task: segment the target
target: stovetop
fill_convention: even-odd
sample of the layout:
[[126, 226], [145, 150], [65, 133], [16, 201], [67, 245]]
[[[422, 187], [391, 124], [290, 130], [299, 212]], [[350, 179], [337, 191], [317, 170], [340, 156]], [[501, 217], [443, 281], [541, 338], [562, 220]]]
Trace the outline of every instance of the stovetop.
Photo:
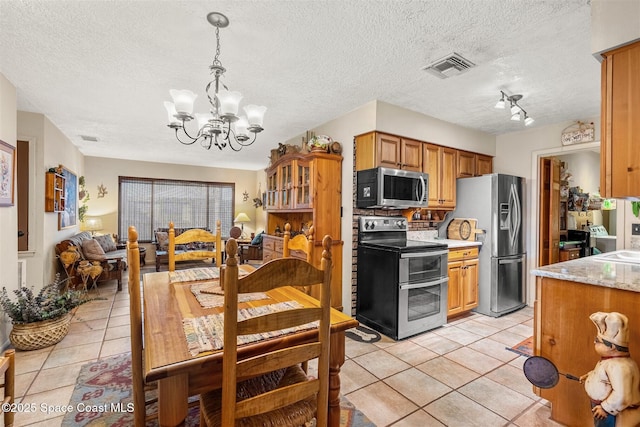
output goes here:
[[447, 249], [447, 245], [443, 243], [407, 240], [408, 223], [405, 217], [392, 217], [364, 216], [360, 218], [359, 241], [360, 245], [404, 252], [427, 252]]
[[399, 239], [395, 240], [372, 240], [361, 242], [360, 245], [395, 250], [406, 252], [411, 252], [416, 251], [425, 252], [441, 250], [445, 250], [448, 248], [446, 244], [433, 242], [416, 241], [408, 240]]

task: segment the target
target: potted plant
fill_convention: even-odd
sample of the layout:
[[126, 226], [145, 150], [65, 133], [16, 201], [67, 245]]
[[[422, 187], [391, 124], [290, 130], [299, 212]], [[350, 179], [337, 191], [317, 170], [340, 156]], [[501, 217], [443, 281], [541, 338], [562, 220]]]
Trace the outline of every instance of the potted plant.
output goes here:
[[18, 297], [15, 301], [10, 298], [7, 290], [4, 286], [0, 294], [0, 305], [2, 309], [12, 320], [13, 328], [10, 334], [10, 339], [14, 347], [21, 350], [34, 350], [50, 346], [60, 341], [66, 336], [71, 318], [70, 311], [76, 307], [98, 298], [87, 298], [85, 292], [74, 290], [61, 290], [63, 286], [59, 279], [61, 275], [57, 274], [53, 283], [44, 286], [36, 295], [32, 289], [25, 287], [18, 288], [12, 292]]
[[311, 147], [311, 151], [322, 152], [327, 152], [330, 146], [333, 141], [329, 136], [323, 135], [314, 135], [309, 141], [309, 146]]

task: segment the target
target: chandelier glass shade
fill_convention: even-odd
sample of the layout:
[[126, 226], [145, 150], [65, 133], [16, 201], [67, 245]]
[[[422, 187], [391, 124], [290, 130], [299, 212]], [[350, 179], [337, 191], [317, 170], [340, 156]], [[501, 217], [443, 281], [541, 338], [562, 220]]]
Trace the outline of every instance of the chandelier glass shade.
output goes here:
[[[233, 151], [239, 151], [244, 147], [254, 143], [258, 133], [263, 131], [263, 120], [266, 110], [265, 106], [248, 105], [243, 108], [245, 115], [238, 115], [239, 107], [242, 96], [240, 92], [230, 90], [220, 81], [226, 70], [222, 65], [219, 59], [220, 51], [220, 42], [219, 29], [228, 26], [229, 22], [225, 15], [216, 12], [212, 12], [207, 15], [207, 21], [216, 28], [216, 53], [213, 61], [209, 68], [214, 79], [207, 84], [205, 91], [211, 108], [209, 113], [194, 113], [194, 102], [198, 95], [189, 90], [169, 90], [173, 101], [164, 103], [168, 116], [169, 122], [168, 127], [175, 130], [176, 137], [181, 144], [190, 145], [198, 142], [207, 150], [215, 145], [221, 150], [228, 145]], [[197, 132], [188, 133], [186, 123], [195, 119], [197, 126]]]
[[508, 95], [501, 90], [501, 97], [494, 107], [497, 109], [506, 109], [506, 103], [509, 102], [510, 107], [511, 119], [509, 120], [516, 121], [521, 121], [523, 118], [525, 126], [531, 125], [535, 121], [527, 113], [518, 103], [522, 98], [523, 96], [519, 94]]

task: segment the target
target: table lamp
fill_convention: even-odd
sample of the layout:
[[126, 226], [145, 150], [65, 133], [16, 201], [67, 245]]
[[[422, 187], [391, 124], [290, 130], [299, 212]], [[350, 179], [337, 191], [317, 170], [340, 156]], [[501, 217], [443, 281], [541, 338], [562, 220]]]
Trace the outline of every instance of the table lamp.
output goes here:
[[241, 231], [242, 229], [241, 238], [243, 239], [245, 238], [244, 231], [244, 223], [249, 222], [251, 221], [247, 214], [243, 212], [240, 212], [236, 217], [234, 220], [234, 223], [240, 223], [241, 225]]
[[99, 231], [103, 229], [103, 225], [100, 217], [90, 217], [86, 219], [85, 224], [85, 228], [87, 231], [91, 231], [92, 236], [94, 236], [96, 231]]

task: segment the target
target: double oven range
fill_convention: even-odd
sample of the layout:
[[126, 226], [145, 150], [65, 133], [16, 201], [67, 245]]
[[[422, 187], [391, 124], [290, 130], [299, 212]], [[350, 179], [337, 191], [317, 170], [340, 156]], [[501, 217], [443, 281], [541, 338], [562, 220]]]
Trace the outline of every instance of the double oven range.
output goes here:
[[439, 243], [407, 240], [408, 223], [404, 217], [363, 216], [359, 219], [357, 271], [356, 316], [358, 321], [394, 339], [403, 339], [446, 324], [448, 274], [447, 269], [448, 249], [446, 245]]

